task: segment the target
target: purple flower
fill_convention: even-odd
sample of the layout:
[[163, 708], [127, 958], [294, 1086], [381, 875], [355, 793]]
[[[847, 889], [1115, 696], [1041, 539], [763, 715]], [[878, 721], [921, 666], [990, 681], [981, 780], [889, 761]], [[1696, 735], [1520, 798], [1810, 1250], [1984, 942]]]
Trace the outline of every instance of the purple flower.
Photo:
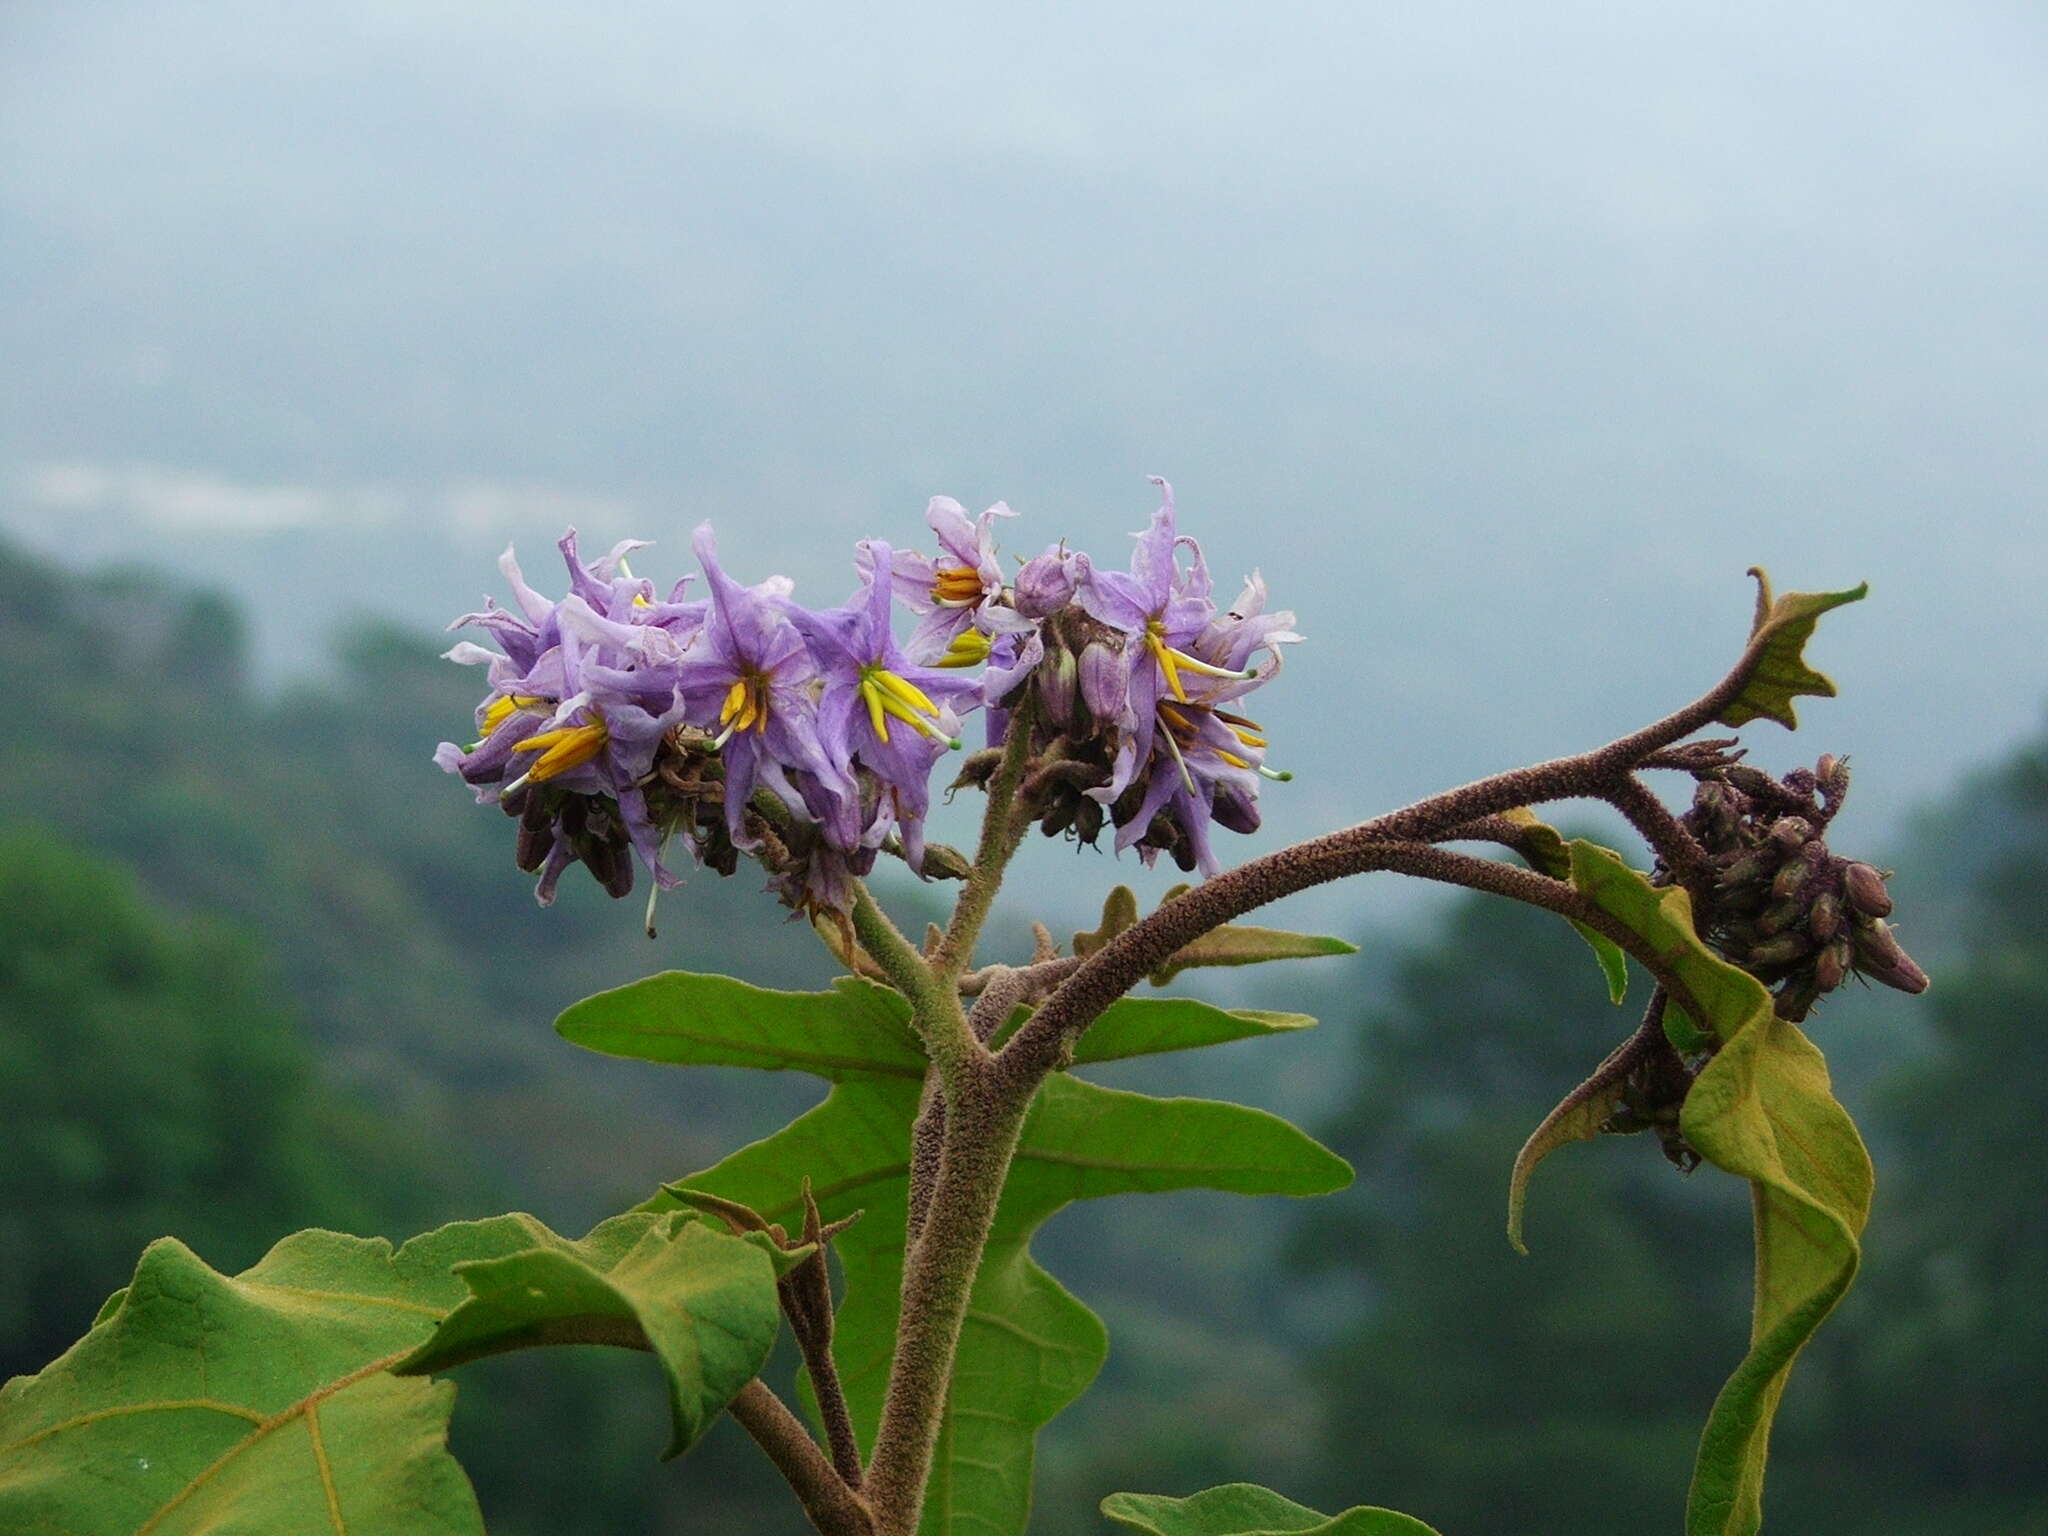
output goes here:
[[981, 682], [912, 663], [897, 644], [890, 627], [891, 583], [881, 575], [896, 570], [889, 545], [874, 540], [861, 545], [856, 567], [864, 574], [863, 586], [845, 608], [816, 613], [789, 607], [790, 618], [803, 630], [824, 683], [818, 706], [818, 734], [840, 764], [870, 773], [882, 788], [863, 838], [878, 838], [892, 823], [902, 830], [907, 862], [921, 872], [923, 860], [922, 823], [928, 807], [930, 770], [945, 750], [958, 747], [959, 713], [980, 703]]
[[[887, 558], [893, 592], [912, 612], [923, 616], [904, 646], [904, 654], [919, 663], [942, 668], [978, 665], [989, 653], [990, 637], [1028, 629], [1031, 622], [1004, 603], [1005, 583], [995, 552], [995, 520], [1015, 515], [1004, 503], [997, 502], [972, 522], [958, 501], [941, 495], [930, 500], [925, 518], [938, 539], [943, 554], [936, 559], [875, 544], [872, 557], [864, 543], [860, 559]], [[872, 573], [862, 566], [863, 578], [872, 581]]]
[[492, 689], [478, 709], [479, 740], [468, 749], [442, 742], [435, 760], [477, 788], [480, 802], [498, 801], [522, 818], [521, 866], [543, 872], [536, 895], [550, 902], [561, 870], [580, 857], [615, 895], [631, 888], [631, 867], [616, 856], [626, 842], [639, 853], [660, 887], [677, 883], [659, 858], [666, 833], [654, 825], [642, 790], [665, 732], [684, 717], [676, 667], [703, 620], [703, 605], [682, 602], [680, 587], [666, 603], [655, 603], [651, 585], [623, 574], [623, 556], [639, 544], [624, 542], [590, 567], [579, 560], [573, 528], [560, 543], [570, 579], [571, 595], [553, 603], [528, 586], [509, 548], [499, 562], [521, 611], [515, 615], [492, 604], [455, 622], [482, 627], [504, 646], [502, 655], [465, 641], [447, 653], [453, 661], [487, 665]]
[[[836, 841], [849, 848], [858, 842], [850, 779], [840, 756], [824, 748], [814, 687], [821, 675], [787, 602], [788, 582], [778, 579], [749, 588], [733, 580], [719, 564], [710, 524], [697, 528], [692, 543], [710, 585], [710, 609], [697, 643], [676, 670], [689, 722], [712, 734], [724, 768], [725, 827], [736, 846], [756, 846], [744, 827], [747, 804], [757, 787], [766, 786], [797, 816], [825, 820]], [[791, 771], [806, 775], [816, 787], [808, 798], [789, 777]]]
[[[1195, 540], [1176, 535], [1173, 490], [1164, 479], [1152, 477], [1164, 497], [1148, 529], [1138, 535], [1129, 573], [1099, 571], [1087, 563], [1076, 596], [1081, 607], [1100, 623], [1128, 637], [1121, 656], [1122, 700], [1114, 700], [1118, 663], [1103, 646], [1101, 656], [1083, 657], [1082, 684], [1092, 708], [1105, 718], [1116, 718], [1123, 733], [1110, 784], [1095, 794], [1107, 804], [1117, 799], [1152, 755], [1160, 698], [1189, 701], [1186, 675], [1235, 681], [1244, 678], [1243, 668], [1220, 667], [1191, 651], [1214, 617], [1209, 574]], [[1181, 571], [1176, 556], [1183, 546], [1191, 553], [1189, 569]]]

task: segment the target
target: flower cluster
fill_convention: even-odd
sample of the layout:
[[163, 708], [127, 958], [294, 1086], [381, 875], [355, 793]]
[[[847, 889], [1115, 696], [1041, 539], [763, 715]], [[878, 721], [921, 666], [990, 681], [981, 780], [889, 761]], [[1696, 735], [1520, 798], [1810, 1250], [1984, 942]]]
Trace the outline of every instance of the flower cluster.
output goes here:
[[[859, 587], [846, 606], [816, 610], [797, 604], [784, 577], [746, 586], [722, 569], [708, 524], [693, 537], [707, 595], [687, 598], [687, 577], [664, 596], [626, 565], [633, 541], [586, 565], [572, 531], [560, 542], [570, 590], [554, 601], [531, 589], [509, 550], [499, 563], [517, 606], [487, 604], [454, 624], [484, 629], [500, 650], [463, 641], [448, 657], [488, 669], [472, 744], [442, 743], [435, 759], [519, 821], [516, 857], [547, 904], [567, 866], [578, 861], [615, 897], [632, 890], [637, 862], [660, 890], [678, 882], [668, 863], [678, 844], [696, 861], [729, 875], [743, 852], [761, 862], [785, 901], [800, 911], [846, 911], [855, 880], [887, 849], [920, 873], [960, 873], [958, 857], [933, 858], [924, 839], [933, 765], [959, 742], [963, 717], [987, 705], [989, 744], [1000, 750], [1014, 726], [1029, 731], [1030, 770], [1020, 793], [1047, 830], [1093, 842], [1106, 816], [1118, 829], [1116, 844], [1213, 873], [1210, 826], [1252, 831], [1263, 761], [1266, 740], [1236, 704], [1278, 671], [1277, 645], [1294, 640], [1289, 613], [1266, 614], [1264, 585], [1255, 575], [1231, 611], [1217, 612], [1199, 547], [1176, 532], [1171, 491], [1125, 572], [1098, 571], [1086, 556], [1056, 544], [1006, 578], [993, 542], [1002, 504], [972, 520], [956, 501], [935, 497], [926, 514], [942, 553], [935, 559], [865, 540], [855, 550]], [[900, 645], [891, 622], [894, 601], [919, 617]], [[981, 754], [966, 778], [987, 774], [1001, 751]]]
[[1738, 762], [1705, 773], [1681, 822], [1708, 855], [1714, 879], [1705, 935], [1718, 952], [1774, 989], [1775, 1013], [1788, 1020], [1803, 1020], [1819, 1000], [1855, 973], [1908, 993], [1924, 991], [1929, 979], [1901, 947], [1885, 920], [1894, 909], [1883, 872], [1868, 864], [1843, 858], [1830, 851], [1824, 838], [1849, 789], [1847, 760], [1829, 754], [1811, 769], [1797, 768], [1780, 779]]

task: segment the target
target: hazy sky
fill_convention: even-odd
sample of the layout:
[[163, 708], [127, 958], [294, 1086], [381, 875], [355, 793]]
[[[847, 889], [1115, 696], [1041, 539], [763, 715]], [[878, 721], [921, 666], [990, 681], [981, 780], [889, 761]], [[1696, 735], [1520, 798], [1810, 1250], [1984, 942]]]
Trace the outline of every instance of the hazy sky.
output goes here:
[[[472, 605], [508, 535], [541, 557], [562, 523], [659, 539], [650, 570], [681, 570], [689, 526], [710, 515], [742, 570], [788, 569], [812, 598], [841, 598], [861, 533], [917, 543], [929, 494], [1012, 503], [1026, 550], [1063, 535], [1114, 559], [1154, 505], [1145, 474], [1168, 474], [1224, 582], [1257, 564], [1311, 637], [1260, 704], [1296, 782], [1269, 797], [1277, 829], [1298, 835], [1533, 756], [1589, 746], [1697, 693], [1740, 648], [1754, 562], [1794, 589], [1872, 581], [1872, 600], [1829, 620], [1817, 650], [1845, 697], [1808, 706], [1796, 754], [1853, 753], [1864, 835], [1885, 837], [1904, 808], [2036, 726], [2047, 691], [2048, 9], [1994, 4], [904, 6], [0, 4], [0, 526], [83, 560], [116, 553], [208, 571], [257, 601], [279, 669], [310, 665], [336, 615], [371, 608], [422, 621]], [[1756, 726], [1760, 759], [1787, 767], [1796, 743]]]

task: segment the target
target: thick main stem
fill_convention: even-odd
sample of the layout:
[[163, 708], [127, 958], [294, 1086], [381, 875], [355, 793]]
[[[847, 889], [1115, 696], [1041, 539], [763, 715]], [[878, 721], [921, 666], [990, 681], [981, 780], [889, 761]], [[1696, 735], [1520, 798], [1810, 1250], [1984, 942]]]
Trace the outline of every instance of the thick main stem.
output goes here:
[[943, 1150], [922, 1229], [906, 1253], [898, 1337], [877, 1438], [865, 1486], [883, 1536], [908, 1536], [916, 1530], [967, 1306], [1032, 1092], [1014, 1092], [983, 1064], [967, 1073], [945, 1109]]
[[1027, 826], [1013, 812], [1017, 790], [1030, 763], [1033, 728], [1032, 708], [1028, 694], [1008, 720], [1002, 759], [988, 783], [982, 826], [972, 869], [932, 963], [936, 973], [950, 984], [971, 962], [974, 947], [1000, 885], [1005, 868], [1020, 843]]

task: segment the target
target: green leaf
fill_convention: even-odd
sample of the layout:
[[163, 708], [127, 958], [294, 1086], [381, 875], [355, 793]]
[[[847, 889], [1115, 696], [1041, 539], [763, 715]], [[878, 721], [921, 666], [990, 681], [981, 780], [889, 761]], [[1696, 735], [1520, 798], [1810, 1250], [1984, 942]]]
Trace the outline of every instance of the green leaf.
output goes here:
[[829, 992], [799, 993], [766, 989], [723, 976], [668, 971], [572, 1004], [557, 1020], [556, 1029], [566, 1040], [601, 1053], [672, 1064], [808, 1071], [834, 1082], [852, 1074], [882, 1074], [921, 1080], [926, 1061], [910, 1027], [908, 1003], [890, 989], [853, 977], [840, 977]]
[[1688, 1505], [1688, 1536], [1750, 1536], [1760, 1528], [1762, 1484], [1770, 1426], [1797, 1354], [1848, 1289], [1860, 1263], [1860, 1236], [1869, 1211], [1874, 1180], [1867, 1152], [1846, 1111], [1833, 1097], [1823, 1057], [1795, 1025], [1774, 1016], [1770, 996], [1756, 978], [1716, 957], [1692, 931], [1689, 900], [1681, 890], [1658, 890], [1609, 851], [1579, 841], [1571, 847], [1574, 884], [1653, 945], [1696, 997], [1708, 1018], [1691, 1024], [1699, 1044], [1718, 1041], [1721, 1047], [1697, 1077], [1680, 1112], [1680, 1131], [1705, 1160], [1750, 1181], [1753, 1190], [1757, 1286], [1749, 1352], [1716, 1400], [1701, 1445]]
[[[1251, 1010], [1226, 1010], [1197, 1000], [1177, 998], [1123, 998], [1108, 1007], [1078, 1039], [1074, 1060], [1079, 1065], [1204, 1047], [1244, 1039], [1291, 1033], [1314, 1026], [1317, 1020], [1305, 1014]], [[1020, 1009], [1010, 1027], [1028, 1015], [1028, 1010]]]
[[231, 1278], [218, 1274], [173, 1238], [153, 1243], [90, 1334], [45, 1370], [0, 1388], [0, 1530], [66, 1532], [69, 1536], [205, 1529], [348, 1531], [360, 1536], [483, 1531], [468, 1481], [444, 1446], [453, 1385], [391, 1376], [387, 1369], [417, 1347], [466, 1294], [451, 1265], [534, 1247], [547, 1230], [526, 1216], [446, 1226], [395, 1251], [384, 1241], [310, 1230], [285, 1239], [251, 1269]]
[[1076, 956], [1085, 958], [1097, 952], [1119, 934], [1135, 924], [1139, 915], [1136, 894], [1128, 887], [1119, 885], [1110, 891], [1104, 901], [1101, 924], [1093, 932], [1077, 932], [1072, 938], [1072, 952]]
[[400, 1376], [440, 1371], [486, 1356], [541, 1345], [589, 1343], [651, 1348], [665, 1375], [674, 1429], [667, 1457], [684, 1453], [765, 1363], [781, 1324], [774, 1263], [765, 1244], [718, 1232], [696, 1220], [632, 1213], [604, 1223], [576, 1243], [547, 1234], [543, 1245], [503, 1257], [458, 1263], [454, 1270], [471, 1294], [447, 1316], [425, 1343], [392, 1368]]
[[1805, 663], [1802, 650], [1823, 613], [1867, 596], [1868, 583], [1835, 593], [1789, 593], [1774, 599], [1767, 574], [1759, 566], [1750, 570], [1759, 586], [1751, 639], [1764, 638], [1764, 652], [1736, 699], [1716, 718], [1723, 724], [1736, 728], [1760, 717], [1772, 719], [1790, 729], [1798, 726], [1793, 701], [1798, 696], [1833, 697], [1837, 691], [1831, 680]]
[[1750, 1180], [1755, 1193], [1756, 1295], [1749, 1353], [1716, 1401], [1704, 1434], [1689, 1499], [1688, 1536], [1748, 1536], [1760, 1528], [1762, 1487], [1770, 1426], [1797, 1354], [1852, 1284], [1860, 1262], [1860, 1236], [1869, 1214], [1874, 1178], [1868, 1154], [1846, 1110], [1834, 1099], [1822, 1055], [1796, 1026], [1771, 1014], [1766, 994], [1756, 1015], [1711, 1061], [1694, 1084], [1681, 1111], [1681, 1131], [1706, 1160]]
[[[1559, 880], [1570, 880], [1571, 864], [1570, 855], [1561, 836], [1526, 808], [1517, 808], [1504, 813], [1504, 817], [1525, 829], [1524, 854], [1539, 872]], [[1617, 1006], [1625, 999], [1628, 982], [1626, 954], [1612, 940], [1575, 921], [1572, 926], [1592, 949], [1606, 981], [1611, 1002]]]
[[[1357, 953], [1357, 946], [1340, 939], [1245, 925], [1226, 925], [1213, 930], [1177, 952], [1149, 977], [1154, 986], [1164, 986], [1183, 970], [1201, 967], [1243, 966], [1278, 960], [1310, 958]], [[1139, 917], [1136, 895], [1127, 887], [1115, 887], [1105, 900], [1101, 924], [1096, 931], [1073, 935], [1073, 954], [1084, 958], [1097, 952], [1116, 936], [1136, 923]], [[1190, 888], [1183, 884], [1166, 893], [1162, 906]]]
[[1153, 1536], [1349, 1536], [1437, 1536], [1431, 1527], [1409, 1516], [1374, 1507], [1354, 1507], [1331, 1518], [1254, 1484], [1238, 1483], [1212, 1488], [1187, 1498], [1121, 1493], [1104, 1498], [1100, 1509], [1107, 1518]]
[[1509, 1242], [1519, 1254], [1528, 1255], [1523, 1233], [1527, 1188], [1537, 1166], [1551, 1153], [1574, 1142], [1595, 1139], [1614, 1110], [1611, 1090], [1626, 1077], [1642, 1054], [1634, 1032], [1609, 1055], [1586, 1081], [1573, 1090], [1539, 1125], [1518, 1153], [1510, 1174], [1508, 1229]]
[[[1210, 1101], [1150, 1099], [1059, 1075], [1046, 1083], [1029, 1114], [971, 1301], [941, 1433], [923, 1527], [928, 1536], [1022, 1531], [1027, 1514], [1035, 1431], [1084, 1391], [1107, 1355], [1101, 1322], [1032, 1260], [1027, 1245], [1042, 1222], [1070, 1201], [1112, 1194], [1201, 1187], [1248, 1193], [1317, 1194], [1342, 1186], [1350, 1177], [1346, 1164], [1287, 1123], [1257, 1110]], [[826, 1221], [862, 1208], [867, 1217], [835, 1242], [847, 1284], [834, 1350], [862, 1439], [872, 1439], [896, 1330], [911, 1123], [918, 1107], [918, 1085], [880, 1076], [840, 1081], [822, 1104], [769, 1138], [684, 1181], [690, 1187], [744, 1203], [770, 1220], [792, 1223], [800, 1210], [800, 1183], [807, 1174]], [[664, 1193], [646, 1208], [668, 1208], [673, 1199]]]

